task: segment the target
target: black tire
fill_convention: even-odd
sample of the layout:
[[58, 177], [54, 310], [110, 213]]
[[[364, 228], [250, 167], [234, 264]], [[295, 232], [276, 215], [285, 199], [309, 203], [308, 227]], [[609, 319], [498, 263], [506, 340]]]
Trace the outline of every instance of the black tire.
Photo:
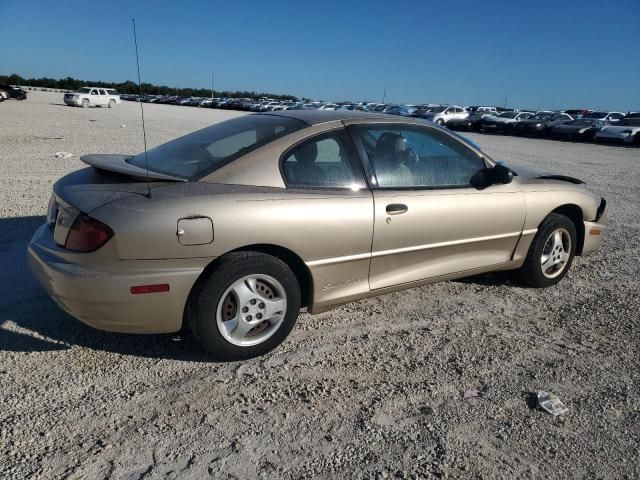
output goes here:
[[5, 99], [4, 94], [3, 96], [4, 91], [0, 91], [0, 102], [3, 102]]
[[445, 125], [445, 123], [443, 119], [438, 119], [436, 122], [437, 125], [441, 127], [444, 127]]
[[116, 104], [116, 101], [112, 99], [108, 102], [108, 108], [114, 108]]
[[[529, 249], [527, 256], [523, 265], [517, 272], [521, 280], [526, 284], [535, 288], [543, 288], [555, 285], [566, 275], [570, 268], [575, 254], [577, 237], [576, 232], [576, 228], [572, 220], [561, 214], [552, 213], [542, 222], [534, 239]], [[563, 229], [568, 232], [570, 239], [569, 257], [565, 264], [563, 269], [557, 276], [550, 278], [543, 273], [541, 262], [541, 258], [547, 241], [553, 232], [559, 229]]]
[[[191, 293], [186, 312], [186, 320], [195, 337], [201, 344], [215, 359], [223, 361], [233, 361], [242, 360], [262, 355], [272, 350], [284, 341], [295, 325], [300, 310], [301, 302], [300, 286], [294, 273], [283, 261], [272, 256], [256, 252], [239, 252], [226, 255], [219, 262], [206, 276], [200, 280]], [[224, 337], [218, 327], [216, 316], [221, 297], [234, 282], [246, 276], [256, 274], [267, 275], [278, 281], [285, 290], [287, 304], [284, 319], [275, 333], [261, 343], [251, 346], [241, 346], [233, 344]]]
[[640, 147], [640, 132], [637, 132], [634, 136], [633, 145], [637, 147]]
[[90, 103], [88, 99], [83, 99], [81, 102], [82, 109], [83, 108], [88, 108], [90, 105]]

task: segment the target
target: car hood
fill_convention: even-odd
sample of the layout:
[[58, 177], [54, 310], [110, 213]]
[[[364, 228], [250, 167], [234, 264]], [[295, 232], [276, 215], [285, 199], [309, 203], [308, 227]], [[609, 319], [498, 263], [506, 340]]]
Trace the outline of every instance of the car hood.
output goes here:
[[488, 122], [499, 123], [504, 123], [515, 122], [516, 120], [512, 118], [497, 117], [493, 116], [488, 116], [490, 117], [485, 117], [484, 120]]
[[584, 125], [574, 125], [560, 124], [554, 126], [553, 129], [556, 130], [579, 131], [578, 130], [593, 128], [592, 126]]
[[620, 133], [624, 131], [630, 131], [634, 133], [640, 131], [640, 126], [627, 126], [613, 125], [611, 126], [607, 126], [603, 127], [601, 131], [605, 131], [615, 133]]
[[517, 176], [525, 179], [540, 180], [558, 180], [568, 182], [574, 184], [584, 184], [585, 182], [574, 177], [554, 173], [526, 167], [518, 166], [514, 167], [510, 166], [509, 167]]

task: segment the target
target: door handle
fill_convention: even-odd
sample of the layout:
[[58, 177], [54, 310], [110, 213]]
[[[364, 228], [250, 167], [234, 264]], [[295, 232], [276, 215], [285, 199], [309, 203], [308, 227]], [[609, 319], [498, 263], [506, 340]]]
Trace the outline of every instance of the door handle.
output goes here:
[[406, 213], [408, 210], [408, 206], [404, 204], [390, 204], [386, 206], [386, 210], [387, 214], [392, 215], [396, 215]]

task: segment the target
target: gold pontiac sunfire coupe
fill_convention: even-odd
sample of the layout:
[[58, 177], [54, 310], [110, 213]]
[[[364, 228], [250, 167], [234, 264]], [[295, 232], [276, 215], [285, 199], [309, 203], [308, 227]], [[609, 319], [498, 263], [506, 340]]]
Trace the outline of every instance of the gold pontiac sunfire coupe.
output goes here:
[[553, 286], [565, 276], [575, 255], [586, 255], [598, 249], [606, 223], [605, 200], [595, 198], [576, 178], [510, 168], [491, 159], [472, 142], [423, 120], [345, 111], [288, 111], [243, 116], [208, 127], [157, 147], [137, 155], [88, 155], [81, 159], [90, 166], [63, 177], [54, 186], [46, 222], [36, 232], [28, 248], [29, 266], [52, 298], [67, 312], [94, 328], [119, 332], [148, 333], [176, 332], [187, 324], [204, 347], [217, 359], [236, 360], [263, 354], [283, 342], [294, 326], [303, 305], [314, 315], [349, 301], [429, 283], [498, 270], [517, 270], [523, 282], [535, 287]]

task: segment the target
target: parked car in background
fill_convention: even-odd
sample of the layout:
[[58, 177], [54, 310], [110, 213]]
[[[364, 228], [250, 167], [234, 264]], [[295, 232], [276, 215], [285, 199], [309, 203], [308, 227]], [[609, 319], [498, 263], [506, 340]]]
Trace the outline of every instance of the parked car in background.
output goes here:
[[587, 109], [569, 109], [567, 110], [563, 110], [563, 113], [570, 115], [575, 119], [579, 119], [593, 112], [593, 110]]
[[476, 131], [480, 130], [480, 124], [484, 118], [496, 115], [495, 111], [493, 112], [480, 111], [476, 111], [471, 113], [465, 118], [452, 119], [447, 122], [446, 127], [453, 130]]
[[1, 102], [7, 99], [26, 100], [27, 96], [27, 92], [18, 87], [16, 87], [9, 85], [0, 85], [0, 102]]
[[136, 333], [170, 333], [188, 325], [204, 348], [220, 360], [240, 360], [264, 354], [281, 344], [293, 329], [302, 306], [314, 315], [348, 302], [426, 284], [500, 270], [514, 270], [523, 282], [538, 289], [555, 285], [568, 273], [574, 257], [598, 251], [607, 225], [606, 202], [585, 189], [580, 179], [505, 166], [457, 135], [421, 120], [345, 111], [296, 111], [246, 115], [213, 125], [136, 155], [88, 155], [80, 158], [88, 166], [55, 182], [45, 222], [35, 233], [28, 247], [29, 267], [46, 291], [67, 312], [99, 330]]
[[549, 129], [556, 125], [559, 125], [574, 120], [571, 116], [565, 113], [543, 112], [538, 112], [531, 118], [517, 122], [513, 126], [513, 133], [517, 135], [528, 136], [548, 136], [549, 132]]
[[450, 106], [442, 106], [431, 109], [420, 116], [420, 117], [431, 121], [441, 126], [447, 125], [447, 122], [453, 119], [460, 119], [465, 118], [470, 114], [464, 108], [456, 105], [452, 105]]
[[583, 118], [592, 119], [597, 119], [606, 121], [610, 123], [614, 123], [620, 120], [625, 117], [625, 114], [620, 112], [613, 112], [595, 111], [583, 116]]
[[95, 106], [106, 106], [110, 108], [121, 102], [120, 96], [115, 90], [97, 87], [83, 87], [75, 92], [65, 93], [63, 99], [65, 104], [72, 106], [80, 106], [84, 108]]
[[600, 143], [604, 143], [606, 142], [640, 146], [640, 113], [631, 113], [620, 120], [613, 125], [605, 126], [596, 132], [594, 137], [594, 141]]
[[529, 119], [535, 115], [531, 112], [525, 112], [507, 111], [494, 116], [495, 115], [486, 116], [478, 122], [478, 126], [481, 131], [492, 132], [511, 133], [514, 125], [518, 122]]
[[553, 138], [559, 139], [579, 141], [593, 141], [596, 132], [610, 124], [606, 121], [594, 118], [582, 118], [580, 119], [576, 119], [563, 124], [553, 126], [549, 130], [549, 136]]
[[489, 106], [470, 106], [465, 109], [470, 113], [468, 114], [481, 113], [496, 114], [499, 112], [498, 111], [497, 107]]

